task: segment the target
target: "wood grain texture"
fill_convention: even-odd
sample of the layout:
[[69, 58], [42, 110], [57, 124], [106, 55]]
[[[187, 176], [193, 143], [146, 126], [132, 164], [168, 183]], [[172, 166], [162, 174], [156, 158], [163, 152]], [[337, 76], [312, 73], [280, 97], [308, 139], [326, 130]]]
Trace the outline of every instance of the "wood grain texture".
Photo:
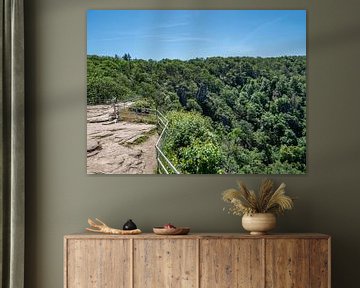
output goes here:
[[197, 288], [197, 241], [192, 239], [175, 239], [170, 238], [166, 239], [134, 240], [134, 271], [136, 271], [134, 275], [134, 288], [152, 288], [159, 287], [174, 288], [176, 287]]
[[203, 233], [180, 236], [169, 236], [149, 234], [126, 236], [88, 234], [66, 235], [64, 241], [64, 288], [124, 288], [164, 288], [181, 287], [188, 288], [250, 288], [254, 287], [259, 288], [331, 288], [331, 240], [329, 236], [321, 234], [297, 234], [250, 236], [246, 234], [207, 234]]
[[80, 240], [73, 240], [67, 239], [67, 270], [65, 282], [65, 287], [68, 288], [127, 288], [131, 287], [131, 257], [130, 240]]
[[305, 239], [286, 239], [288, 240], [280, 239], [277, 240], [273, 239], [266, 239], [266, 253], [265, 257], [266, 261], [265, 263], [266, 271], [266, 288], [285, 288], [289, 287], [294, 288], [300, 288], [309, 287], [310, 279], [310, 253], [309, 248], [310, 241]]
[[331, 237], [325, 234], [313, 233], [300, 233], [278, 234], [255, 235], [251, 235], [248, 233], [191, 233], [187, 235], [171, 235], [173, 236], [163, 235], [157, 235], [153, 233], [144, 233], [137, 235], [109, 235], [98, 233], [83, 232], [85, 233], [82, 233], [66, 235], [64, 239], [169, 239], [170, 236], [173, 239], [207, 239], [211, 238], [218, 239], [328, 239]]
[[264, 286], [263, 271], [263, 247], [261, 239], [203, 239], [200, 245], [200, 287], [225, 288], [260, 288]]
[[328, 284], [330, 269], [330, 257], [329, 244], [327, 240], [321, 239], [310, 240], [310, 287], [313, 288], [329, 288]]

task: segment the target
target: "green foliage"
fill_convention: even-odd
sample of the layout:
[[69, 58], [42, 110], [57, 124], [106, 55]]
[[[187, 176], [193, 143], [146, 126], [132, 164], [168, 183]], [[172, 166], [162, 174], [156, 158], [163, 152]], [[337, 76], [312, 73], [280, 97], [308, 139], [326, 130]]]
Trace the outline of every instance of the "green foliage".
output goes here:
[[180, 149], [178, 164], [179, 162], [179, 170], [187, 173], [194, 174], [218, 174], [222, 173], [221, 167], [221, 163], [222, 157], [220, 149], [217, 145], [212, 142], [204, 142], [196, 141], [189, 146]]
[[204, 117], [200, 114], [192, 112], [191, 113], [183, 112], [171, 112], [166, 115], [169, 121], [169, 128], [167, 133], [169, 136], [167, 140], [168, 145], [172, 148], [176, 149], [189, 146], [196, 140], [202, 142], [209, 140], [213, 140], [214, 136], [212, 132], [211, 119]]
[[134, 110], [141, 110], [154, 108], [154, 106], [153, 101], [143, 98], [145, 99], [136, 100], [134, 104], [132, 104], [131, 108]]
[[166, 135], [165, 141], [164, 150], [171, 160], [182, 173], [199, 174], [208, 174], [221, 173], [221, 167], [222, 157], [220, 148], [217, 144], [213, 128], [212, 128], [210, 119], [202, 116], [201, 114], [193, 112], [170, 112], [167, 116], [169, 120], [169, 128]]
[[182, 173], [211, 173], [300, 174], [306, 172], [306, 58], [302, 56], [292, 56], [268, 58], [234, 57], [221, 57], [199, 58], [186, 61], [164, 59], [160, 61], [135, 59], [127, 53], [122, 57], [110, 57], [88, 56], [88, 91], [87, 100], [88, 104], [100, 104], [137, 98], [144, 99], [147, 103], [137, 102], [134, 107], [144, 106], [159, 109], [168, 115], [170, 121], [168, 137], [166, 141], [167, 152]]

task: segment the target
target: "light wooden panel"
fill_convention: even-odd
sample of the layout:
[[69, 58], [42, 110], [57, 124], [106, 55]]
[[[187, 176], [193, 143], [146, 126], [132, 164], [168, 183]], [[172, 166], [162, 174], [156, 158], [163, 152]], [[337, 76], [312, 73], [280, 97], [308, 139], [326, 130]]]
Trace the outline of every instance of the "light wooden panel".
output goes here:
[[302, 288], [309, 287], [310, 279], [309, 271], [310, 269], [310, 250], [309, 252], [310, 241], [305, 239], [266, 239], [266, 261], [265, 265], [266, 269], [266, 288]]
[[170, 288], [174, 287], [189, 288], [285, 288], [331, 288], [331, 256], [330, 237], [322, 234], [274, 234], [258, 236], [251, 236], [247, 234], [212, 234], [194, 234], [182, 236], [159, 236], [152, 234], [144, 234], [133, 236], [125, 236], [93, 234], [77, 234], [65, 236], [65, 259], [64, 272], [65, 288]]
[[330, 287], [329, 284], [331, 282], [330, 277], [330, 264], [331, 266], [330, 259], [330, 244], [329, 240], [319, 239], [310, 240], [310, 286], [310, 288], [326, 288]]
[[177, 287], [182, 288], [188, 288], [197, 287], [197, 245], [198, 241], [193, 239], [164, 239], [134, 240], [134, 288], [173, 288]]
[[202, 239], [200, 243], [200, 287], [206, 288], [208, 287], [217, 288], [262, 288], [264, 284], [264, 279], [263, 274], [264, 270], [263, 253], [263, 240], [257, 239]]
[[131, 268], [131, 249], [130, 240], [93, 240], [85, 239], [75, 240], [67, 239], [67, 252], [67, 267], [65, 283], [66, 288], [131, 288], [131, 277], [132, 273]]

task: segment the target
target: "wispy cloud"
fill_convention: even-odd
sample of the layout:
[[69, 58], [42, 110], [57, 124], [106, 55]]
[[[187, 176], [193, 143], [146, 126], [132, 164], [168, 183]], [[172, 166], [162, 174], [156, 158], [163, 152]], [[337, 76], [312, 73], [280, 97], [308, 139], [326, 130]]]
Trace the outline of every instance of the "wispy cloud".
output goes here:
[[107, 41], [124, 40], [133, 39], [152, 38], [161, 38], [162, 36], [158, 34], [150, 34], [132, 33], [126, 33], [122, 34], [117, 34], [119, 35], [115, 37], [103, 38], [93, 38], [88, 40], [95, 41]]
[[288, 16], [284, 16], [268, 21], [267, 21], [259, 25], [247, 34], [246, 34], [244, 38], [242, 38], [242, 43], [246, 43], [247, 42], [254, 36], [258, 33], [265, 28], [278, 23], [284, 20]]
[[179, 22], [177, 23], [170, 23], [164, 24], [154, 27], [156, 29], [162, 29], [175, 28], [183, 26], [185, 26], [189, 25], [189, 22]]
[[202, 42], [213, 42], [210, 38], [204, 37], [189, 36], [185, 34], [184, 33], [175, 35], [171, 33], [163, 33], [153, 34], [155, 33], [148, 34], [126, 33], [120, 35], [115, 37], [92, 39], [88, 39], [91, 41], [112, 41], [136, 39], [146, 39], [158, 41], [163, 42], [193, 42], [197, 41]]
[[207, 42], [211, 42], [213, 41], [208, 38], [202, 37], [183, 37], [179, 36], [181, 37], [169, 37], [161, 39], [161, 41], [166, 42], [192, 42], [196, 41]]

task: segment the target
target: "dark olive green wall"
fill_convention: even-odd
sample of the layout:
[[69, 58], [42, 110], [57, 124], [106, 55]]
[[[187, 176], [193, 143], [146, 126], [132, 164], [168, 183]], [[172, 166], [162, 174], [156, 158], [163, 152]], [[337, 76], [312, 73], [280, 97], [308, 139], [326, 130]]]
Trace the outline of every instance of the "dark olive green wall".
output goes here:
[[251, 186], [259, 182], [262, 176], [86, 176], [86, 170], [86, 9], [125, 9], [129, 8], [146, 9], [308, 9], [308, 173], [304, 176], [280, 176], [272, 177], [278, 184], [281, 180], [287, 183], [289, 193], [299, 197], [295, 210], [279, 220], [279, 232], [323, 232], [333, 235], [333, 287], [358, 287], [359, 280], [360, 238], [359, 208], [360, 198], [360, 137], [359, 133], [360, 83], [360, 24], [358, 16], [360, 8], [359, 1], [319, 0], [314, 1], [288, 0], [209, 1], [101, 0], [29, 0], [25, 2], [26, 12], [26, 24], [27, 178], [26, 285], [35, 288], [62, 288], [63, 234], [83, 231], [88, 216], [98, 217], [115, 226], [120, 226], [128, 218], [132, 218], [146, 232], [153, 226], [168, 222], [178, 225], [190, 225], [193, 231], [224, 232], [241, 232], [240, 219], [222, 212], [223, 204], [220, 199], [220, 192], [235, 184], [236, 178], [242, 178]]

